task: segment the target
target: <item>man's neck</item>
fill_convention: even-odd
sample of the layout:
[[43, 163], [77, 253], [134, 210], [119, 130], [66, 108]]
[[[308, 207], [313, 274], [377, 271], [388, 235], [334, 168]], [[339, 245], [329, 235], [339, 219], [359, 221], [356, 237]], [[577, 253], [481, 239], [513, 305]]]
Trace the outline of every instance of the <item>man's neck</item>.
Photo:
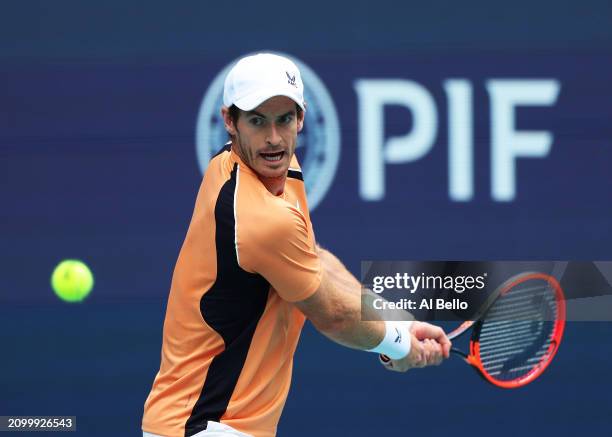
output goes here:
[[269, 178], [258, 175], [259, 180], [262, 182], [269, 192], [276, 196], [280, 195], [284, 192], [284, 188], [286, 179], [286, 175], [281, 176], [273, 178]]

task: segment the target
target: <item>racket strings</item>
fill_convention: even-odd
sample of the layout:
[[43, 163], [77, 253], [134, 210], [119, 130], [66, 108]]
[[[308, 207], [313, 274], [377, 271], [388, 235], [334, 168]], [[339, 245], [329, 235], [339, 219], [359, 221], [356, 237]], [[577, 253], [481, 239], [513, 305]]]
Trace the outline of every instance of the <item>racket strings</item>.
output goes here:
[[541, 285], [535, 286], [530, 282], [512, 289], [497, 300], [487, 313], [481, 325], [478, 338], [480, 357], [484, 370], [497, 380], [506, 381], [517, 379], [529, 373], [543, 361], [546, 357], [553, 339], [554, 321], [558, 315], [558, 311], [554, 292], [550, 287]]

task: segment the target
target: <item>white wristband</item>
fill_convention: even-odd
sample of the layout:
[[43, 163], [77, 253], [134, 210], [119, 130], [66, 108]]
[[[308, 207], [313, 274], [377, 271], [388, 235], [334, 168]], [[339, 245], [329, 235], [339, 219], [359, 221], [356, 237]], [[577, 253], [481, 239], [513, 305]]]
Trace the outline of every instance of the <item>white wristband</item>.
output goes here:
[[409, 354], [411, 347], [411, 338], [410, 329], [412, 322], [410, 321], [385, 321], [386, 332], [384, 338], [375, 348], [366, 351], [387, 355], [390, 358], [395, 360], [403, 358]]

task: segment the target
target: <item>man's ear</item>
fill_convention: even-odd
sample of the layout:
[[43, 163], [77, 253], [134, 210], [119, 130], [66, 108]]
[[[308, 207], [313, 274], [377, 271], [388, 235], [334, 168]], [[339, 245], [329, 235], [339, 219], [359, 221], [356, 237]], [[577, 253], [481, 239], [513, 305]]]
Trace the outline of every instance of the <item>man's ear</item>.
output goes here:
[[225, 128], [228, 133], [233, 136], [236, 135], [236, 128], [232, 119], [229, 112], [229, 108], [225, 106], [222, 106], [221, 110], [221, 114], [223, 119]]
[[[305, 109], [304, 111], [300, 111], [297, 118], [297, 132], [302, 132], [300, 131], [304, 128], [303, 127], [305, 116]], [[304, 102], [304, 106], [306, 107], [306, 102]]]

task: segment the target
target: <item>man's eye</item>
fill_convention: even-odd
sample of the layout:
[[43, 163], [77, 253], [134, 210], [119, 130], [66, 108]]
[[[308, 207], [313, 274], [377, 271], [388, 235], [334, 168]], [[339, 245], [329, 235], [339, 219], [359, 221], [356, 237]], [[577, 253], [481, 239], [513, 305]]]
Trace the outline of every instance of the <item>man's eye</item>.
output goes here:
[[259, 117], [254, 117], [249, 120], [250, 124], [254, 125], [255, 126], [259, 126], [263, 125], [263, 119]]
[[280, 123], [283, 124], [288, 124], [293, 120], [293, 116], [291, 115], [287, 115], [280, 118]]

